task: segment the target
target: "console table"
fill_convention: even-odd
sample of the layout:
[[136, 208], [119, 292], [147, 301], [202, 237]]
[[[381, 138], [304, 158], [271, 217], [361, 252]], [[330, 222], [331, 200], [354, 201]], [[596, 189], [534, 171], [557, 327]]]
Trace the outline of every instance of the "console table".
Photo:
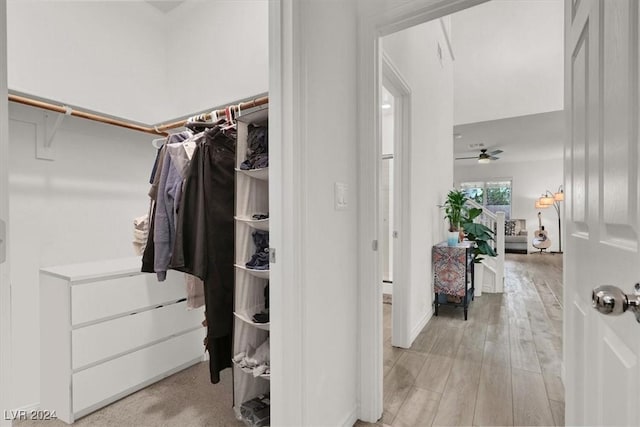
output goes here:
[[448, 246], [446, 241], [434, 245], [432, 251], [432, 261], [434, 276], [434, 312], [437, 317], [439, 305], [453, 305], [457, 307], [463, 307], [465, 320], [467, 320], [467, 316], [469, 304], [474, 298], [474, 276], [473, 247], [474, 243], [469, 241], [464, 241], [456, 246]]

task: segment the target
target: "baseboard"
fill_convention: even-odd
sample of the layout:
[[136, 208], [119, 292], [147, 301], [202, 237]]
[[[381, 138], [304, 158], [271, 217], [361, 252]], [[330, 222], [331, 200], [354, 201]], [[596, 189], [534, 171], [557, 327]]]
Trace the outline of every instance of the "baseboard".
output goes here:
[[410, 343], [410, 345], [414, 342], [417, 337], [427, 324], [430, 319], [432, 318], [433, 314], [433, 310], [430, 310], [425, 313], [423, 317], [419, 322], [413, 329], [411, 332]]
[[7, 410], [3, 410], [2, 418], [1, 416], [0, 421], [0, 426], [5, 427], [5, 426], [9, 427], [13, 425], [13, 421], [30, 420], [32, 414], [40, 409], [40, 402], [27, 405], [23, 406], [11, 411]]
[[354, 407], [347, 415], [343, 420], [342, 422], [337, 425], [339, 425], [345, 427], [353, 427], [353, 426], [358, 419], [357, 414], [357, 407]]
[[384, 282], [382, 284], [382, 290], [384, 294], [388, 294], [392, 295], [393, 293], [393, 287], [392, 283]]
[[21, 407], [16, 410], [21, 411], [25, 411], [27, 412], [32, 411], [36, 411], [40, 409], [40, 403], [38, 402], [36, 403], [35, 403]]

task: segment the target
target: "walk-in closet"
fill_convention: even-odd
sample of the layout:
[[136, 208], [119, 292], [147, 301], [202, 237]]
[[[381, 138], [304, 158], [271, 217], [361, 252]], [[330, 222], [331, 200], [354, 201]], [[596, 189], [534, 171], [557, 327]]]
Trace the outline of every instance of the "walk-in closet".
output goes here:
[[270, 424], [270, 263], [273, 256], [269, 244], [269, 131], [268, 0], [227, 1], [7, 1], [7, 53], [9, 116], [9, 238], [11, 347], [10, 404], [3, 421], [26, 427], [48, 419], [50, 425], [233, 425], [264, 426]]

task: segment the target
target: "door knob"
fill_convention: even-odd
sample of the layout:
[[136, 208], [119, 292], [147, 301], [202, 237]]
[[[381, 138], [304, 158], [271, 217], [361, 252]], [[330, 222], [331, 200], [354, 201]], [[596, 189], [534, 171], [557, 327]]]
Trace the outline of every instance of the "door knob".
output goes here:
[[640, 283], [636, 283], [633, 294], [626, 294], [618, 287], [609, 285], [605, 285], [594, 288], [592, 292], [592, 307], [603, 314], [612, 315], [619, 315], [629, 310], [634, 313], [638, 322], [640, 322]]

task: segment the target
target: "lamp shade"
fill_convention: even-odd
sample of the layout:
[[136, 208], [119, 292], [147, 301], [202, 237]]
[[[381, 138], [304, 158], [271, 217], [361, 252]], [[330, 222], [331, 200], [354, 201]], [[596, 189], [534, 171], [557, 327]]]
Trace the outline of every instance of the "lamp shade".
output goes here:
[[544, 209], [549, 207], [549, 205], [545, 205], [541, 203], [539, 199], [535, 201], [535, 208], [538, 209]]
[[553, 199], [556, 201], [564, 201], [564, 193], [561, 189], [561, 191], [554, 193]]
[[542, 196], [544, 197], [540, 197], [539, 200], [540, 204], [544, 205], [545, 206], [549, 206], [553, 205], [554, 201], [554, 197], [548, 196]]

